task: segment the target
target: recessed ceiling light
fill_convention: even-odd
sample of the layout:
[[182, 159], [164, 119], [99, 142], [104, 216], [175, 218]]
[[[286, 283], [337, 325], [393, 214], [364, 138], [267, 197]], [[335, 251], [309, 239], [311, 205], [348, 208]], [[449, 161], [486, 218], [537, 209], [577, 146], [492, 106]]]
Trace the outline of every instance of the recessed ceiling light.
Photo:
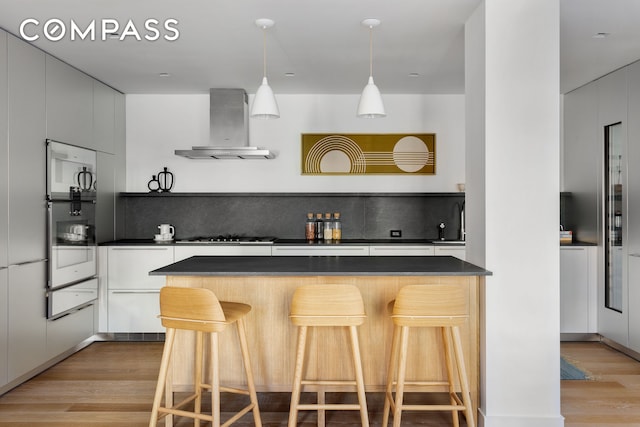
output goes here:
[[287, 77], [295, 77], [295, 73], [293, 72], [286, 72], [285, 75]]
[[413, 73], [409, 73], [408, 76], [413, 78], [421, 76], [420, 75], [420, 74], [416, 72], [411, 72]]
[[161, 77], [170, 77], [171, 75], [170, 73], [166, 72], [165, 72], [158, 73], [158, 76]]
[[611, 33], [603, 32], [598, 32], [592, 36], [592, 38], [599, 39], [603, 39], [609, 36], [610, 34]]

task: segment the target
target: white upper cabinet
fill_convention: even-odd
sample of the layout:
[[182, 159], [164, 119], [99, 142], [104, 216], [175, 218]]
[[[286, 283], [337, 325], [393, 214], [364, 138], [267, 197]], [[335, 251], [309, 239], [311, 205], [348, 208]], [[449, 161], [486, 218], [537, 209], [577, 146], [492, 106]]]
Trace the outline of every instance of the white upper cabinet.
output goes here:
[[8, 36], [8, 84], [11, 89], [8, 94], [8, 143], [9, 147], [8, 172], [9, 193], [8, 264], [17, 264], [46, 258], [46, 205], [45, 200], [46, 188], [45, 168], [46, 160], [45, 137], [46, 120], [45, 111], [45, 54], [40, 50], [12, 36]]
[[[8, 266], [7, 257], [8, 219], [8, 143], [7, 134], [8, 130], [7, 113], [7, 98], [8, 94], [7, 77], [7, 33], [0, 30], [0, 132], [0, 268]], [[2, 377], [0, 376], [0, 382]]]
[[47, 124], [47, 138], [91, 149], [97, 148], [93, 140], [93, 79], [80, 71], [49, 55], [46, 55], [46, 102]]
[[94, 149], [113, 154], [115, 147], [115, 96], [116, 92], [111, 88], [97, 81], [93, 81], [93, 133]]

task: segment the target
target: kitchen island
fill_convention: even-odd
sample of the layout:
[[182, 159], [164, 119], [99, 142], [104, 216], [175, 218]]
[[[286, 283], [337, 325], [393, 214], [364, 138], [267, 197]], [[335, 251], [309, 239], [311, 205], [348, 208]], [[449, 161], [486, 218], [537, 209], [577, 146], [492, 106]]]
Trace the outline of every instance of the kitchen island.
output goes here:
[[[249, 343], [257, 391], [290, 392], [293, 379], [296, 339], [296, 329], [288, 318], [291, 298], [294, 291], [299, 285], [329, 283], [352, 284], [360, 289], [364, 301], [367, 318], [359, 331], [365, 383], [367, 392], [384, 390], [386, 379], [387, 364], [392, 335], [392, 324], [386, 307], [402, 286], [413, 284], [444, 284], [463, 288], [468, 298], [468, 320], [461, 329], [462, 337], [474, 407], [477, 408], [479, 376], [479, 290], [484, 278], [491, 273], [480, 267], [450, 256], [380, 257], [221, 257], [195, 256], [152, 271], [150, 275], [166, 276], [167, 286], [202, 287], [213, 290], [219, 299], [250, 304], [253, 308], [246, 320]], [[308, 372], [313, 377], [315, 372], [325, 379], [353, 376], [351, 364], [335, 357], [337, 350], [347, 345], [347, 333], [336, 341], [335, 334], [325, 334], [320, 331], [309, 336], [311, 342], [308, 357]], [[415, 335], [408, 361], [409, 365], [407, 379], [416, 377], [442, 379], [445, 375], [445, 367], [437, 346], [441, 345], [441, 335], [432, 330], [419, 330]], [[185, 332], [177, 337], [173, 365], [173, 391], [185, 391], [192, 382], [191, 336]], [[222, 381], [234, 385], [244, 385], [244, 376], [239, 349], [234, 345], [230, 345], [221, 353]], [[223, 340], [236, 340], [234, 328], [229, 328]]]

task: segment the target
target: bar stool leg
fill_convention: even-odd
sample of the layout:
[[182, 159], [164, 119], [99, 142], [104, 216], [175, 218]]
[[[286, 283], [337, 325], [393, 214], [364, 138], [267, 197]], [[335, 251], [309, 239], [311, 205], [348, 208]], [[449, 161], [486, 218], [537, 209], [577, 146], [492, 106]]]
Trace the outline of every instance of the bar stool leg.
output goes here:
[[460, 378], [461, 391], [463, 403], [465, 406], [465, 415], [468, 427], [475, 427], [475, 417], [472, 408], [473, 409], [467, 375], [463, 355], [461, 340], [459, 326], [453, 326], [451, 330], [453, 337], [453, 344], [455, 357], [458, 369], [458, 373]]
[[165, 386], [170, 359], [175, 336], [175, 329], [167, 329], [159, 373], [158, 379], [154, 396], [151, 418], [149, 425], [151, 427], [156, 427], [158, 416], [158, 411], [162, 399], [163, 391]]
[[356, 376], [356, 384], [358, 397], [360, 408], [361, 422], [363, 427], [369, 427], [369, 421], [364, 382], [359, 343], [356, 326], [350, 326], [349, 328], [350, 332], [354, 367]]
[[307, 326], [298, 326], [298, 342], [295, 365], [293, 390], [292, 390], [290, 411], [289, 414], [288, 427], [295, 427], [297, 423], [298, 407], [300, 398], [304, 359], [306, 350], [306, 344]]
[[401, 423], [401, 415], [403, 404], [403, 399], [406, 371], [406, 366], [408, 350], [408, 344], [409, 326], [401, 326], [400, 345], [400, 349], [398, 373], [396, 391], [395, 408], [394, 412], [393, 427], [400, 427]]
[[395, 412], [395, 409], [393, 395], [393, 386], [396, 375], [398, 350], [398, 343], [400, 335], [400, 327], [395, 325], [394, 324], [390, 356], [387, 373], [387, 377], [383, 415], [382, 427], [386, 427], [388, 424], [389, 414], [390, 410]]
[[[454, 379], [455, 378], [451, 348], [451, 343], [450, 328], [444, 327], [440, 328], [443, 341], [443, 349], [446, 366], [450, 400], [450, 405], [456, 405], [457, 401], [455, 400], [454, 395], [456, 393]], [[459, 427], [459, 411], [452, 409], [453, 427]]]
[[[319, 408], [317, 412], [317, 426], [320, 427], [325, 427], [326, 423], [326, 412], [323, 408]], [[324, 405], [326, 402], [324, 389], [323, 389], [317, 392], [317, 403], [320, 405]]]
[[261, 427], [262, 425], [257, 396], [251, 364], [246, 335], [246, 331], [244, 321], [245, 320], [241, 318], [237, 320], [237, 326], [241, 350], [246, 374], [250, 400], [252, 404], [252, 409], [254, 420], [255, 427]]
[[[202, 383], [203, 379], [202, 374], [203, 359], [202, 355], [203, 351], [203, 333], [197, 330], [195, 339], [194, 370], [194, 381], [193, 379], [195, 397], [194, 406], [194, 413], [201, 414], [202, 394]], [[194, 427], [200, 427], [200, 420], [196, 418], [194, 421]]]
[[211, 394], [212, 416], [213, 418], [212, 427], [220, 427], [220, 386], [219, 363], [219, 341], [218, 333], [209, 333], [210, 337], [211, 370]]

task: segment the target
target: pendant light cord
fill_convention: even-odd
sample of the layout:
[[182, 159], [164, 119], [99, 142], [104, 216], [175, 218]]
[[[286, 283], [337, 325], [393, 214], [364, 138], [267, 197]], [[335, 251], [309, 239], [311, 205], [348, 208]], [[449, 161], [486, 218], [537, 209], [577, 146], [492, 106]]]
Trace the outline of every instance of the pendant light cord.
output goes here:
[[373, 50], [372, 36], [373, 32], [373, 26], [369, 26], [370, 44], [370, 77], [372, 77], [373, 73], [373, 64], [372, 60]]
[[266, 77], [266, 27], [263, 26], [262, 31], [263, 29], [263, 77], [267, 78]]

